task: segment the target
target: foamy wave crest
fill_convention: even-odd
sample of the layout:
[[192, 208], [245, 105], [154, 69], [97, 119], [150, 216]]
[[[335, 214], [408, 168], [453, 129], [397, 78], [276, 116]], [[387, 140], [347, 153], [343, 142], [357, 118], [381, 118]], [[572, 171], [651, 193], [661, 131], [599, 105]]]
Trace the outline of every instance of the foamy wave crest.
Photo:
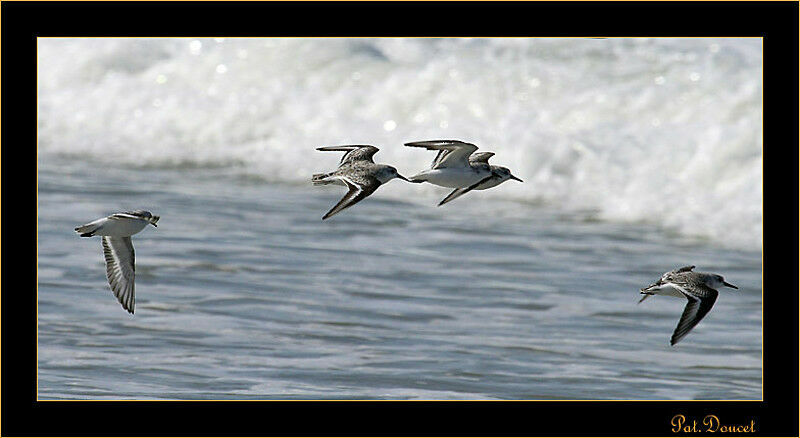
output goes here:
[[[433, 153], [402, 147], [402, 142], [442, 138], [460, 138], [497, 153], [492, 162], [510, 167], [525, 183], [510, 182], [474, 197], [487, 196], [546, 202], [567, 208], [596, 210], [603, 219], [629, 221], [653, 221], [686, 234], [705, 236], [733, 245], [760, 250], [762, 237], [761, 40], [755, 39], [302, 39], [42, 39], [39, 43], [39, 151], [43, 160], [50, 154], [66, 154], [103, 162], [112, 160], [136, 166], [231, 166], [272, 181], [307, 182], [311, 174], [335, 166], [339, 155], [313, 151], [318, 146], [366, 142], [382, 148], [376, 158], [409, 175], [429, 165]], [[381, 196], [401, 196], [420, 192], [427, 203], [443, 191], [427, 185], [398, 185]]]

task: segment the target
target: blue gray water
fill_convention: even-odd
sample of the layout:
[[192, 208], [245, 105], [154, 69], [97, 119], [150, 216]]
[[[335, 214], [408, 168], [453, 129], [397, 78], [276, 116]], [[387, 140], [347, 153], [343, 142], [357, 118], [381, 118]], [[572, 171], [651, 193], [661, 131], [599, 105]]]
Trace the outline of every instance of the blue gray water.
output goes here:
[[[762, 386], [762, 271], [761, 41], [757, 39], [51, 39], [39, 39], [38, 210], [38, 397], [51, 399], [761, 399]], [[341, 154], [315, 151], [318, 146], [370, 142], [381, 149], [375, 158], [408, 176], [428, 166], [435, 153], [402, 147], [404, 141], [457, 137], [497, 153], [491, 162], [509, 167], [525, 183], [511, 182], [435, 207], [450, 190], [392, 180], [364, 201], [323, 222], [321, 218], [343, 195], [341, 186], [312, 187], [310, 174], [334, 169]], [[142, 208], [161, 216], [158, 228], [149, 227], [133, 238], [136, 254], [136, 315], [126, 314], [108, 289], [99, 238], [79, 238], [72, 228], [117, 211]], [[637, 305], [639, 290], [668, 270], [689, 264], [721, 274], [740, 290], [723, 290], [711, 313], [674, 348], [668, 341], [686, 302], [661, 296]]]
[[[540, 205], [489, 199], [473, 210], [460, 201], [441, 208], [373, 197], [325, 222], [319, 219], [343, 191], [246, 179], [222, 169], [129, 169], [97, 166], [69, 159], [56, 159], [39, 167], [39, 397], [43, 399], [127, 398], [144, 399], [755, 399], [761, 398], [761, 277], [759, 252], [715, 248], [713, 244], [666, 234], [649, 225], [622, 225], [595, 220], [592, 211], [568, 214]], [[157, 229], [150, 227], [133, 238], [137, 256], [136, 316], [127, 315], [108, 290], [99, 238], [81, 239], [71, 228], [115, 210], [138, 205], [163, 216]], [[741, 289], [723, 293], [709, 316], [675, 348], [668, 342], [685, 302], [661, 296], [637, 305], [638, 291], [668, 269], [689, 263], [723, 275]], [[380, 188], [388, 191], [401, 180]]]

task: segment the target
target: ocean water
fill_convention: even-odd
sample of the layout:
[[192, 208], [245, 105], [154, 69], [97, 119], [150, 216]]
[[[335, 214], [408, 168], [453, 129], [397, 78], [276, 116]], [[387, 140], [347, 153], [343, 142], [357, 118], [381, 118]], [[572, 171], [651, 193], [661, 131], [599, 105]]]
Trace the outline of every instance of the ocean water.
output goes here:
[[[761, 43], [760, 39], [56, 39], [39, 39], [38, 252], [38, 397], [48, 399], [760, 399], [762, 387], [762, 238]], [[435, 207], [450, 190], [392, 180], [367, 199], [324, 222], [320, 219], [345, 193], [341, 186], [311, 187], [310, 174], [334, 169], [341, 154], [314, 151], [319, 146], [353, 143], [378, 145], [377, 162], [390, 163], [406, 176], [428, 167], [434, 153], [401, 146], [406, 141], [456, 137], [497, 153], [491, 163], [509, 167], [525, 183], [511, 182]], [[140, 207], [163, 218], [136, 236], [136, 315], [126, 314], [108, 289], [99, 238], [79, 239], [73, 227], [114, 212]], [[740, 290], [722, 290], [711, 313], [674, 348], [668, 342], [686, 301], [658, 296], [638, 305], [639, 290], [668, 270], [689, 264], [723, 275]]]

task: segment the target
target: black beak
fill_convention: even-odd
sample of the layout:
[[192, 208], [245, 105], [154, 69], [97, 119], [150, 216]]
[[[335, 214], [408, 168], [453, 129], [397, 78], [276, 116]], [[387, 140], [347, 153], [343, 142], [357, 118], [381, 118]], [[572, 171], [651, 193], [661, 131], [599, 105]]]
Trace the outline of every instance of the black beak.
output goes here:
[[660, 280], [644, 288], [641, 288], [640, 291], [645, 292], [650, 291], [652, 288], [663, 285], [662, 284]]
[[724, 285], [731, 288], [738, 289], [738, 287], [729, 283], [728, 283], [724, 281], [723, 280], [723, 285]]
[[516, 180], [520, 182], [524, 182], [524, 181], [512, 175], [511, 174], [510, 179], [512, 179]]
[[405, 177], [399, 174], [397, 174], [397, 178], [399, 178], [407, 182], [412, 182], [410, 181]]

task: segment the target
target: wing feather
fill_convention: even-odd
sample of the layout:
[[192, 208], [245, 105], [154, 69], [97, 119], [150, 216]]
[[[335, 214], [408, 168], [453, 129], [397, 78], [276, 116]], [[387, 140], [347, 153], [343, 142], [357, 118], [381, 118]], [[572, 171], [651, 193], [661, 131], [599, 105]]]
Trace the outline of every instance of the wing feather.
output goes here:
[[491, 173], [489, 176], [475, 183], [468, 187], [463, 188], [456, 188], [446, 197], [437, 205], [440, 206], [461, 196], [466, 193], [487, 182], [491, 180], [495, 176]]
[[440, 151], [432, 164], [432, 169], [436, 169], [450, 167], [465, 167], [469, 166], [469, 156], [479, 148], [473, 144], [455, 140], [433, 140], [431, 141], [425, 141], [405, 143], [405, 146], [412, 147], [418, 147], [430, 150], [436, 150]]
[[107, 277], [112, 291], [124, 309], [133, 314], [135, 305], [135, 292], [134, 288], [135, 270], [135, 254], [131, 239], [130, 237], [120, 237], [102, 236], [102, 243], [106, 265]]
[[717, 291], [709, 288], [705, 288], [704, 295], [698, 298], [692, 295], [684, 294], [687, 298], [688, 302], [685, 308], [673, 334], [670, 341], [671, 345], [675, 345], [678, 342], [692, 330], [706, 315], [710, 311], [714, 304], [718, 295]]
[[340, 161], [339, 166], [356, 161], [365, 161], [374, 162], [372, 156], [380, 150], [377, 147], [369, 145], [341, 145], [339, 146], [330, 146], [317, 148], [318, 151], [342, 151], [346, 152]]
[[481, 163], [488, 164], [488, 160], [496, 154], [492, 152], [475, 152], [469, 158], [470, 163]]
[[324, 215], [322, 219], [324, 220], [353, 205], [357, 203], [371, 194], [382, 184], [374, 177], [368, 176], [354, 181], [354, 178], [346, 177], [339, 177], [339, 179], [345, 183], [348, 188], [348, 192], [344, 196], [333, 208]]

